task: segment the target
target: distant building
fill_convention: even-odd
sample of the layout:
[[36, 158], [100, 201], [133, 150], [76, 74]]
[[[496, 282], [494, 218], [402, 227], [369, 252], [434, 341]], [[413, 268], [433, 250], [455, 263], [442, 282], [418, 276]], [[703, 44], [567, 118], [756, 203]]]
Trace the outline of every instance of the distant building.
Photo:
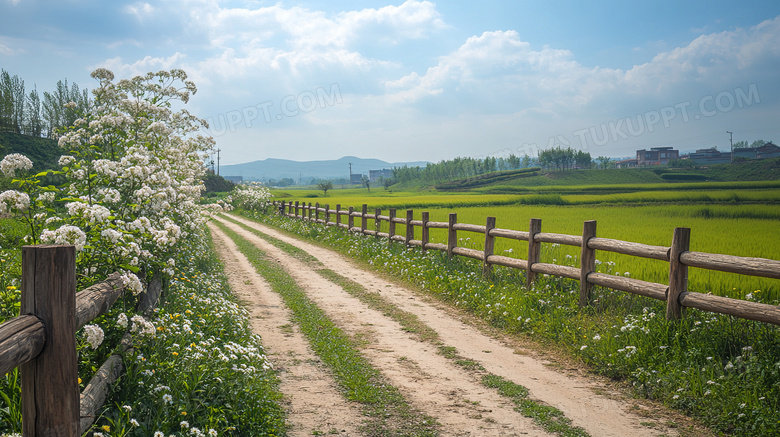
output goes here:
[[780, 157], [780, 147], [770, 142], [769, 142], [756, 149], [757, 151], [757, 159], [764, 159], [775, 158]]
[[380, 178], [387, 179], [392, 178], [393, 176], [393, 170], [391, 169], [383, 169], [381, 170], [369, 170], [369, 180], [371, 181], [375, 181]]
[[617, 169], [633, 168], [637, 167], [637, 159], [624, 159], [626, 160], [621, 160], [615, 161], [615, 165]]
[[674, 149], [673, 147], [654, 147], [649, 150], [643, 149], [637, 151], [636, 166], [641, 166], [666, 165], [670, 160], [679, 158], [679, 151]]
[[696, 152], [688, 154], [687, 158], [693, 161], [698, 165], [711, 165], [727, 163], [731, 162], [731, 152], [719, 152], [716, 147], [711, 147], [713, 148], [699, 149]]
[[350, 183], [353, 184], [362, 184], [362, 179], [363, 175], [361, 174], [351, 174], [350, 177]]
[[235, 184], [241, 184], [243, 181], [243, 176], [223, 176], [224, 179]]
[[758, 152], [757, 148], [753, 148], [747, 147], [749, 148], [737, 148], [733, 149], [733, 156], [736, 160], [736, 158], [752, 159], [757, 159], [758, 155]]

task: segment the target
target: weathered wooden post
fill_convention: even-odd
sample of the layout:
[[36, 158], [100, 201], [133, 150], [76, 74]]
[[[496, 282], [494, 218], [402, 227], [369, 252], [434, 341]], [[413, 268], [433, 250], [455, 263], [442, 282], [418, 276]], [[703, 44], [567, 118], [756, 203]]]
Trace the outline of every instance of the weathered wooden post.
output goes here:
[[406, 211], [406, 230], [405, 243], [407, 247], [411, 247], [411, 242], [414, 238], [414, 227], [412, 223], [413, 217], [413, 211], [414, 210], [410, 209]]
[[337, 228], [340, 227], [341, 223], [340, 219], [341, 213], [341, 206], [342, 205], [338, 204], [336, 206], [336, 219], [335, 224]]
[[425, 211], [427, 212], [422, 212], [422, 215], [421, 222], [422, 220], [421, 238], [422, 243], [421, 246], [423, 252], [427, 251], [426, 250], [426, 246], [429, 242], [429, 230], [428, 226], [429, 218], [429, 212]]
[[588, 283], [587, 278], [589, 274], [595, 271], [595, 250], [588, 247], [588, 243], [589, 239], [596, 237], [596, 220], [584, 221], [584, 223], [581, 246], [581, 253], [580, 260], [581, 264], [580, 279], [580, 291], [579, 306], [584, 307], [590, 304], [592, 284]]
[[75, 246], [42, 245], [38, 246], [24, 246], [22, 250], [22, 272], [21, 315], [35, 315], [45, 324], [45, 346], [39, 355], [21, 366], [22, 404], [23, 436], [57, 436], [74, 437], [78, 435], [80, 406], [75, 332], [76, 328], [75, 307], [76, 282], [75, 269]]
[[350, 206], [348, 209], [348, 231], [351, 232], [353, 227], [354, 227], [354, 217], [353, 215], [354, 211], [354, 207]]
[[367, 217], [366, 219], [367, 211], [367, 204], [363, 204], [362, 206], [361, 215], [361, 234], [364, 235], [366, 234], [367, 226]]
[[295, 201], [295, 218], [298, 218], [299, 214], [299, 201]]
[[330, 224], [330, 211], [329, 204], [326, 204], [324, 208], [325, 208], [325, 226], [329, 226]]
[[393, 241], [393, 237], [395, 234], [396, 228], [396, 224], [394, 220], [396, 217], [396, 208], [390, 208], [389, 211], [388, 237], [389, 240], [387, 244], [392, 245]]
[[376, 207], [375, 212], [375, 222], [374, 222], [376, 233], [376, 237], [379, 238], [379, 234], [381, 231], [381, 221], [380, 217], [381, 213], [381, 209]]
[[447, 251], [448, 259], [452, 259], [453, 255], [453, 251], [456, 246], [457, 248], [457, 230], [454, 229], [454, 226], [457, 222], [457, 213], [450, 213], [448, 223], [448, 236]]
[[314, 210], [312, 202], [309, 202], [308, 205], [307, 218], [310, 222], [312, 220], [313, 216], [313, 212]]
[[526, 278], [526, 286], [530, 289], [535, 281], [536, 277], [536, 273], [532, 269], [533, 264], [539, 262], [540, 256], [541, 243], [535, 241], [535, 235], [541, 232], [541, 219], [531, 219], [529, 227], [528, 256], [528, 268]]
[[487, 277], [491, 275], [492, 271], [492, 267], [488, 260], [489, 256], [493, 255], [494, 251], [495, 237], [490, 235], [490, 231], [496, 227], [496, 217], [487, 217], [486, 223], [485, 234], [484, 248], [483, 261], [483, 276]]
[[669, 288], [667, 294], [667, 305], [666, 318], [669, 320], [674, 320], [682, 317], [682, 308], [679, 302], [679, 297], [681, 293], [687, 291], [688, 273], [688, 267], [680, 261], [680, 255], [689, 250], [690, 240], [690, 228], [675, 228], [672, 243], [670, 250], [670, 261]]
[[319, 221], [319, 210], [320, 206], [318, 201], [317, 203], [315, 203], [314, 215], [314, 219], [315, 223], [318, 223]]

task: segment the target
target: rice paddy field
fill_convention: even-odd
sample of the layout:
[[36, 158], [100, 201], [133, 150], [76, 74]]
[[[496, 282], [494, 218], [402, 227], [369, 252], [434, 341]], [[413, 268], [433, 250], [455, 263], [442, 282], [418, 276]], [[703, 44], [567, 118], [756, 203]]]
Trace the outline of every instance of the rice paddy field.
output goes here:
[[[397, 208], [397, 217], [405, 217], [406, 209], [414, 209], [414, 219], [420, 219], [422, 211], [429, 211], [431, 220], [447, 222], [449, 213], [457, 213], [458, 223], [484, 225], [488, 216], [496, 217], [496, 226], [500, 228], [527, 231], [531, 217], [542, 219], [542, 231], [575, 235], [581, 235], [584, 220], [597, 220], [597, 236], [653, 245], [670, 246], [675, 227], [691, 228], [691, 250], [712, 253], [780, 260], [780, 189], [770, 188], [776, 181], [729, 184], [719, 183], [699, 183], [701, 190], [695, 190], [696, 184], [666, 185], [664, 190], [637, 190], [623, 193], [577, 194], [538, 193], [516, 195], [479, 193], [393, 192], [377, 189], [368, 194], [365, 189], [334, 190], [325, 197], [313, 190], [287, 191], [278, 200], [328, 204], [333, 209], [337, 203], [345, 210], [352, 206], [358, 211], [366, 203], [370, 214], [380, 207], [386, 216], [389, 208]], [[750, 294], [754, 300], [775, 304], [780, 298], [780, 280], [769, 279], [691, 268], [689, 272], [689, 290], [739, 298]], [[597, 251], [598, 270], [658, 283], [668, 283], [668, 262]], [[547, 244], [542, 244], [542, 262], [579, 266], [579, 248]], [[494, 253], [526, 259], [527, 243], [497, 238]], [[479, 234], [459, 231], [459, 246], [477, 249], [483, 249], [484, 237]], [[431, 242], [446, 242], [446, 230], [431, 229]], [[404, 234], [404, 225], [397, 225], [395, 233]], [[622, 189], [631, 190], [631, 185], [621, 185]], [[570, 191], [578, 191], [578, 187], [565, 187]], [[366, 226], [374, 230], [373, 219]], [[419, 226], [415, 233], [418, 239], [421, 235]], [[383, 231], [387, 232], [387, 223], [383, 223]]]

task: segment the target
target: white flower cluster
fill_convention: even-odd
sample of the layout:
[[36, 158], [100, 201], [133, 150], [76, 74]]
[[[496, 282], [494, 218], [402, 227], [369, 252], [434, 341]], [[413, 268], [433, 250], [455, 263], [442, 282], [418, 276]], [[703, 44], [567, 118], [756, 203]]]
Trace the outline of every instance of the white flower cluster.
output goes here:
[[17, 153], [6, 155], [0, 162], [0, 171], [7, 177], [12, 178], [16, 176], [16, 170], [28, 170], [32, 169], [33, 165], [32, 161], [24, 155]]
[[55, 230], [45, 230], [40, 237], [41, 242], [51, 244], [75, 245], [77, 251], [82, 251], [86, 243], [86, 235], [79, 227], [70, 225], [64, 225]]
[[4, 213], [14, 211], [25, 211], [30, 205], [30, 199], [28, 194], [13, 190], [10, 190], [0, 193], [0, 213]]
[[143, 316], [139, 315], [134, 315], [130, 320], [132, 323], [131, 332], [136, 333], [142, 336], [146, 336], [153, 337], [156, 331], [154, 324], [151, 322], [146, 320]]
[[121, 276], [121, 280], [124, 286], [134, 294], [137, 295], [143, 291], [143, 286], [139, 278], [134, 274], [130, 272], [126, 272]]
[[97, 325], [85, 325], [84, 328], [87, 343], [94, 349], [97, 349], [103, 341], [104, 337], [104, 331]]

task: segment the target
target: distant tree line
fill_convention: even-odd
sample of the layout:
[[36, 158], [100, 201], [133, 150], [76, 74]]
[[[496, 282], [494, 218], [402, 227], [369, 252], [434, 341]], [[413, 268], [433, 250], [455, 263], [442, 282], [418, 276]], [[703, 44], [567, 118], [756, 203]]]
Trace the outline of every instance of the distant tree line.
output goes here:
[[591, 168], [593, 162], [590, 154], [579, 150], [575, 150], [570, 147], [565, 149], [557, 147], [555, 148], [540, 150], [538, 153], [540, 166], [548, 169], [563, 170], [576, 168], [587, 169]]
[[732, 144], [734, 149], [741, 148], [759, 148], [765, 145], [769, 141], [765, 141], [761, 139], [760, 139], [752, 142], [753, 143], [749, 143], [746, 141], [738, 141]]
[[526, 155], [522, 157], [511, 154], [507, 157], [487, 157], [483, 159], [479, 158], [459, 157], [452, 160], [446, 160], [435, 163], [430, 163], [423, 167], [418, 166], [412, 167], [405, 166], [393, 168], [393, 181], [401, 183], [416, 180], [426, 183], [437, 183], [472, 177], [496, 171], [517, 169], [530, 166], [536, 161]]
[[[79, 118], [79, 114], [86, 113], [91, 103], [87, 89], [81, 90], [76, 83], [69, 85], [67, 79], [58, 81], [54, 91], [40, 94], [36, 86], [27, 93], [24, 81], [15, 75], [12, 76], [3, 68], [0, 72], [0, 131], [7, 131], [31, 136], [53, 138], [56, 129], [71, 125]], [[64, 107], [68, 102], [75, 102], [75, 107]]]

